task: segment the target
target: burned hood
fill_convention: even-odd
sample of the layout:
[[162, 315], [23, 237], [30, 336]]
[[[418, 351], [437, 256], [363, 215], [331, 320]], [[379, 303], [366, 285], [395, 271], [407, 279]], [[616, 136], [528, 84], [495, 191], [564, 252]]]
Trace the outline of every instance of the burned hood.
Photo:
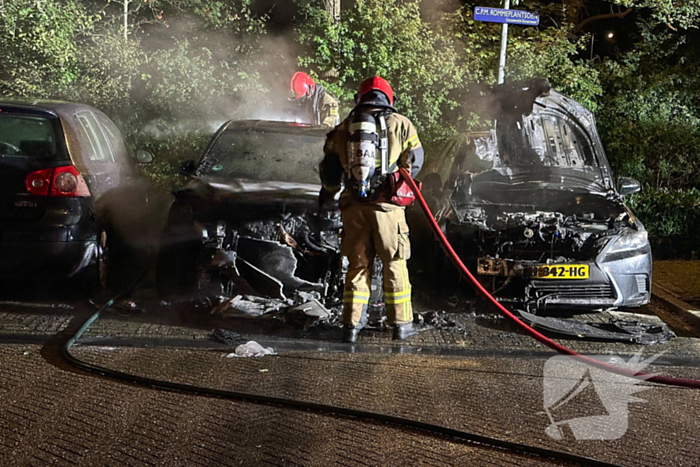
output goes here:
[[268, 181], [262, 182], [256, 182], [243, 179], [236, 179], [196, 178], [175, 193], [176, 198], [203, 204], [203, 208], [233, 209], [233, 205], [242, 206], [247, 206], [246, 210], [253, 216], [258, 216], [266, 212], [274, 211], [299, 213], [307, 211], [313, 212], [317, 210], [318, 196], [321, 186], [313, 184]]
[[600, 170], [588, 167], [575, 168], [561, 167], [496, 167], [473, 175], [463, 180], [458, 185], [470, 185], [470, 190], [476, 197], [489, 198], [495, 192], [504, 192], [506, 197], [503, 202], [511, 202], [512, 193], [524, 193], [531, 192], [536, 193], [542, 190], [548, 190], [564, 192], [600, 194], [605, 195], [614, 195], [614, 190], [606, 189]]
[[547, 177], [527, 178], [514, 182], [512, 178], [497, 177], [486, 180], [478, 176], [469, 183], [460, 184], [452, 194], [450, 201], [459, 222], [463, 224], [474, 224], [485, 230], [500, 230], [523, 225], [531, 221], [540, 222], [544, 219], [554, 217], [578, 219], [597, 224], [599, 230], [611, 229], [622, 221], [630, 222], [635, 220], [629, 211], [614, 193], [603, 193], [586, 188], [585, 178], [575, 182], [561, 183], [561, 178], [568, 175], [563, 174], [551, 179]]
[[479, 175], [479, 182], [506, 185], [558, 186], [562, 189], [584, 189], [596, 192], [614, 191], [610, 169], [595, 123], [593, 114], [577, 102], [551, 89], [545, 81], [536, 80], [532, 82], [522, 82], [494, 89], [493, 123], [489, 131], [473, 132], [467, 136], [467, 141], [473, 141], [457, 159], [459, 172]]

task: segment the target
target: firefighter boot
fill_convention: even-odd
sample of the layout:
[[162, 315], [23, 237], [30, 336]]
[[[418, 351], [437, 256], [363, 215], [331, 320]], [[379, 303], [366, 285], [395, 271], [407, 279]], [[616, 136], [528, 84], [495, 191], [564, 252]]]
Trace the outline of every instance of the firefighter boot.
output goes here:
[[355, 343], [359, 334], [361, 327], [360, 326], [344, 325], [343, 330], [343, 343]]
[[394, 326], [393, 337], [394, 340], [403, 340], [409, 337], [416, 335], [418, 331], [410, 321], [409, 323], [399, 323]]

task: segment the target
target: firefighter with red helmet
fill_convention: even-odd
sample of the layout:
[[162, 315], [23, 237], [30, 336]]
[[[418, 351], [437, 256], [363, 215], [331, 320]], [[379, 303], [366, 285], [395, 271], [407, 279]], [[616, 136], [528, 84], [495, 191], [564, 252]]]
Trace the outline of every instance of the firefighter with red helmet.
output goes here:
[[298, 101], [302, 107], [306, 107], [308, 113], [311, 115], [309, 123], [329, 128], [333, 128], [340, 122], [339, 117], [339, 108], [338, 101], [326, 91], [322, 86], [318, 84], [308, 75], [302, 72], [296, 72], [291, 79], [291, 90], [293, 94], [292, 99]]
[[319, 167], [323, 187], [320, 194], [319, 208], [322, 218], [332, 212], [336, 195], [344, 184], [339, 204], [343, 227], [342, 254], [348, 258], [349, 265], [345, 280], [342, 321], [344, 326], [343, 341], [354, 343], [366, 318], [370, 295], [374, 259], [378, 254], [383, 264], [383, 289], [389, 323], [394, 325], [394, 339], [404, 339], [417, 333], [412, 323], [411, 288], [406, 262], [410, 256], [409, 230], [406, 221], [405, 208], [395, 189], [401, 182], [397, 169], [406, 168], [414, 178], [423, 167], [424, 153], [415, 128], [410, 120], [396, 112], [393, 106], [394, 96], [391, 86], [381, 77], [375, 76], [362, 83], [356, 96], [356, 106], [347, 118], [328, 135], [324, 149], [324, 159]]

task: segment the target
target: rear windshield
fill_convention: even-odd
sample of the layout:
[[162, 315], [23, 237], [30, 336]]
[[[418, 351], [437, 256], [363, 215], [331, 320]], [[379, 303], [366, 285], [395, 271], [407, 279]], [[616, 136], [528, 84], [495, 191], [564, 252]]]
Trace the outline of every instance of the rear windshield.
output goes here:
[[55, 159], [60, 149], [57, 139], [57, 126], [59, 129], [58, 119], [36, 116], [0, 114], [0, 157], [24, 157], [42, 159]]
[[204, 157], [197, 171], [199, 176], [229, 179], [236, 178], [258, 181], [272, 181], [319, 184], [318, 165], [323, 157], [323, 148], [325, 141], [323, 137], [315, 135], [273, 132], [262, 130], [228, 130], [221, 134]]

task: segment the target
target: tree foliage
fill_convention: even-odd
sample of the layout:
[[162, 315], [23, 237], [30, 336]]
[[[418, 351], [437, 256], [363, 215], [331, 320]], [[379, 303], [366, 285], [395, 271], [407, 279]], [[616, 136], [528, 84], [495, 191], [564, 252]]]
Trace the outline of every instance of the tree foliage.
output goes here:
[[361, 81], [376, 74], [386, 78], [392, 85], [398, 98], [397, 107], [432, 138], [444, 136], [454, 127], [453, 123], [440, 119], [444, 112], [459, 105], [452, 95], [466, 83], [477, 80], [479, 70], [468, 67], [454, 37], [437, 32], [421, 19], [419, 2], [397, 2], [378, 0], [356, 0], [350, 8], [343, 10], [341, 21], [337, 23], [316, 1], [300, 1], [300, 10], [298, 40], [307, 48], [299, 60], [300, 65], [311, 69], [318, 78], [321, 71], [338, 70], [338, 78], [332, 82], [323, 81], [329, 90], [343, 99], [347, 108], [351, 107], [354, 93]]
[[18, 0], [0, 4], [0, 40], [6, 53], [0, 83], [0, 92], [7, 95], [60, 98], [93, 104], [135, 130], [147, 120], [155, 118], [168, 122], [184, 119], [194, 120], [224, 113], [222, 102], [234, 103], [245, 93], [265, 94], [258, 75], [259, 62], [254, 56], [261, 48], [260, 38], [264, 35], [264, 18], [253, 17], [248, 0], [201, 1], [197, 0], [148, 0], [138, 3], [148, 8], [129, 7], [128, 14], [129, 36], [124, 41], [121, 17], [123, 5], [122, 1], [38, 0]]
[[[635, 49], [614, 60], [608, 59], [599, 66], [606, 93], [599, 114], [599, 126], [613, 166], [617, 173], [636, 177], [651, 189], [687, 189], [700, 187], [700, 102], [697, 97], [700, 84], [699, 56], [693, 44], [700, 36], [695, 15], [700, 9], [697, 5], [693, 11], [675, 12], [672, 17], [667, 14], [667, 2], [643, 2], [648, 5], [656, 3], [657, 8], [640, 17], [639, 34]], [[671, 20], [678, 26], [677, 31], [669, 28]]]
[[0, 71], [0, 89], [4, 94], [15, 95], [53, 96], [67, 91], [73, 86], [80, 74], [80, 47], [93, 31], [96, 18], [88, 13], [79, 2], [71, 0], [66, 1], [50, 0], [39, 2], [31, 0], [18, 0], [0, 3], [0, 34], [2, 38], [3, 65]]
[[[284, 102], [288, 78], [297, 66], [313, 75], [350, 110], [358, 83], [377, 73], [391, 81], [398, 97], [397, 108], [416, 123], [429, 156], [442, 138], [480, 126], [476, 104], [496, 81], [502, 25], [474, 21], [474, 6], [502, 7], [500, 0], [358, 0], [343, 3], [340, 19], [331, 16], [324, 0], [296, 0], [295, 37], [269, 37], [266, 17], [253, 14], [254, 0], [16, 0], [0, 2], [0, 48], [3, 52], [3, 66], [0, 70], [0, 92], [4, 95], [73, 100], [95, 105], [116, 120], [134, 145], [149, 147], [172, 164], [160, 163], [152, 174], [160, 183], [173, 176], [178, 159], [194, 157], [219, 121], [250, 116], [250, 111]], [[507, 54], [506, 80], [546, 76], [554, 86], [596, 112], [599, 129], [616, 175], [638, 177], [647, 191], [634, 202], [655, 239], [676, 235], [695, 221], [679, 217], [669, 218], [652, 217], [657, 208], [692, 205], [700, 185], [700, 54], [694, 45], [700, 38], [700, 2], [671, 0], [522, 0], [516, 8], [540, 12], [541, 24], [537, 27], [510, 27]], [[634, 46], [605, 58], [589, 58], [591, 32], [603, 21], [621, 22], [633, 39]]]

